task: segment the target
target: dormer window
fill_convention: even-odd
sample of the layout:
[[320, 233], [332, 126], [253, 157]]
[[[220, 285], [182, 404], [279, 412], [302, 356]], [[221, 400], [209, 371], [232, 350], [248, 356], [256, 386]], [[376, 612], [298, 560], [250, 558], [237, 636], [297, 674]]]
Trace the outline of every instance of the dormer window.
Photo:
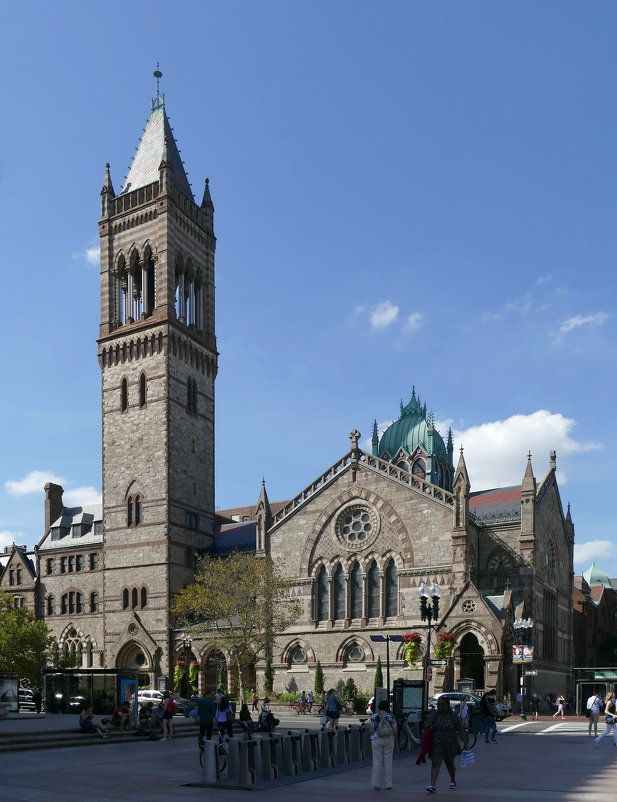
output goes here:
[[75, 538], [79, 538], [83, 535], [82, 528], [82, 524], [72, 525], [72, 537]]

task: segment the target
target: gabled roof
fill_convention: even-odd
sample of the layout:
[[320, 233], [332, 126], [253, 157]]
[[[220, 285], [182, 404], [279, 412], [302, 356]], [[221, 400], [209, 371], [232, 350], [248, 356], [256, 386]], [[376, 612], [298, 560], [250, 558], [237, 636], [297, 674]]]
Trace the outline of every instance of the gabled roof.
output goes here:
[[503, 488], [498, 488], [470, 493], [469, 508], [475, 522], [481, 525], [494, 525], [506, 523], [520, 522], [521, 487], [517, 485]]
[[85, 546], [101, 545], [103, 540], [102, 532], [95, 534], [95, 524], [102, 522], [102, 504], [80, 507], [63, 507], [61, 515], [52, 523], [49, 531], [45, 535], [39, 544], [40, 551], [62, 548], [73, 548]]
[[120, 194], [146, 186], [159, 180], [161, 163], [164, 159], [173, 172], [173, 182], [186, 196], [193, 200], [193, 195], [165, 109], [161, 95], [153, 100], [151, 114], [139, 144]]

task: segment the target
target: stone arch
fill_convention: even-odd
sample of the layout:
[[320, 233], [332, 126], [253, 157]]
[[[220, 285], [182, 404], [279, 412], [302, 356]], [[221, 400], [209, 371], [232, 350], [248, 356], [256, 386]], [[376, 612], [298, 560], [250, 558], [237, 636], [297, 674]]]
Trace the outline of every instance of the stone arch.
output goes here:
[[317, 547], [319, 542], [334, 525], [336, 517], [341, 509], [352, 502], [366, 505], [372, 508], [382, 521], [388, 521], [388, 525], [400, 544], [400, 559], [403, 563], [401, 567], [412, 567], [414, 563], [413, 547], [408, 530], [398, 512], [388, 501], [373, 491], [363, 488], [348, 488], [338, 495], [323, 511], [306, 540], [300, 564], [300, 575], [311, 576], [313, 571], [313, 565], [317, 558]]
[[[316, 655], [307, 640], [301, 637], [294, 637], [281, 649], [280, 662], [288, 666], [312, 663], [316, 663]], [[295, 659], [295, 655], [300, 649], [304, 651], [306, 658], [304, 661]]]
[[138, 681], [138, 685], [151, 684], [154, 674], [155, 666], [154, 657], [147, 645], [138, 638], [134, 638], [124, 643], [119, 649], [116, 656], [115, 663], [116, 668], [121, 669], [129, 669], [137, 672], [139, 677]]
[[356, 645], [364, 651], [364, 659], [350, 662], [363, 663], [371, 662], [375, 659], [373, 650], [368, 641], [363, 636], [358, 633], [353, 633], [339, 643], [336, 653], [335, 660], [337, 664], [345, 663], [349, 662], [347, 658], [350, 648]]
[[491, 579], [493, 589], [497, 592], [505, 591], [506, 579], [511, 576], [514, 569], [512, 562], [509, 556], [501, 546], [497, 546], [491, 553], [487, 561], [487, 573]]

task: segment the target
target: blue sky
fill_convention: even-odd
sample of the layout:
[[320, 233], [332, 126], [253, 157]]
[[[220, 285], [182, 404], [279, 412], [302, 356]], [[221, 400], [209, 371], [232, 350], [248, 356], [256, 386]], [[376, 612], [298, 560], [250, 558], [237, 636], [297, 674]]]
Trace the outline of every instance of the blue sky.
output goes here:
[[373, 421], [392, 421], [414, 385], [445, 431], [452, 424], [457, 446], [463, 444], [473, 490], [520, 482], [530, 450], [537, 478], [546, 474], [550, 449], [556, 449], [562, 501], [571, 503], [576, 532], [578, 573], [594, 560], [617, 577], [614, 501], [615, 289], [615, 209], [617, 118], [614, 87], [617, 5], [613, 2], [379, 2], [157, 2], [110, 2], [103, 7], [74, 2], [12, 4], [4, 10], [0, 42], [3, 115], [0, 184], [2, 330], [0, 420], [0, 544], [37, 542], [43, 533], [43, 483], [61, 479], [69, 503], [92, 502], [100, 491], [100, 376], [96, 356], [98, 313], [97, 223], [105, 161], [110, 161], [114, 186], [120, 188], [148, 114], [156, 62], [160, 61], [166, 105], [196, 195], [208, 175], [216, 209], [219, 376], [217, 380], [217, 506], [255, 503], [263, 475], [271, 500], [290, 498], [346, 452], [354, 426], [368, 439]]

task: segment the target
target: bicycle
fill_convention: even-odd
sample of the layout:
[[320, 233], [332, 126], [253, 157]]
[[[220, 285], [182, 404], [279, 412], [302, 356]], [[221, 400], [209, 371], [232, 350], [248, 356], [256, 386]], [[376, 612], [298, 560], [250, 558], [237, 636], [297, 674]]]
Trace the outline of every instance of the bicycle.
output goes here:
[[[218, 775], [220, 777], [227, 767], [228, 749], [228, 743], [223, 738], [220, 732], [217, 731], [213, 733], [213, 740], [218, 737], [218, 742], [216, 745], [216, 756]], [[202, 769], [204, 768], [205, 758], [205, 741], [201, 739], [198, 739], [200, 765]]]
[[397, 731], [398, 729], [397, 740], [399, 751], [404, 751], [409, 745], [411, 750], [415, 744], [419, 746], [420, 740], [413, 733], [408, 720], [409, 713], [404, 713], [397, 723]]

